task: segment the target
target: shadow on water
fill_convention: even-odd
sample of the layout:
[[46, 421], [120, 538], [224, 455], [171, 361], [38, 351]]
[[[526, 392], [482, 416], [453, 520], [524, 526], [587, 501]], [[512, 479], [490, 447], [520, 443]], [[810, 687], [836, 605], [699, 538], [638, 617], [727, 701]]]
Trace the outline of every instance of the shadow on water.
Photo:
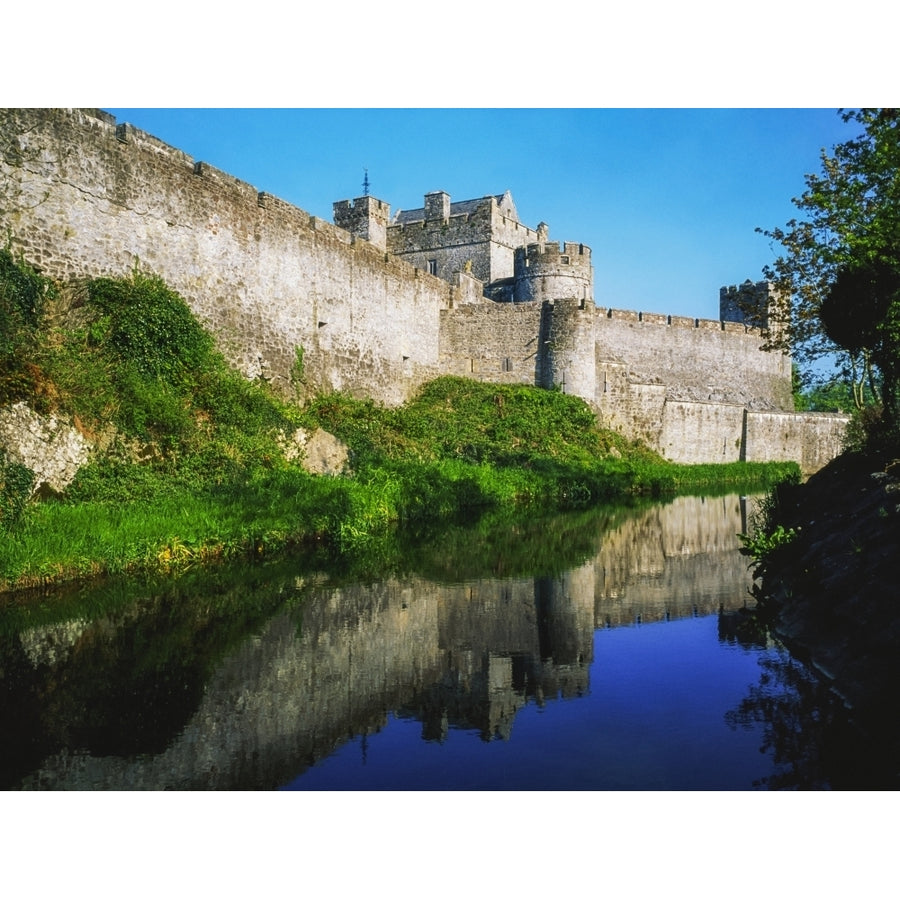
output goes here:
[[[415, 742], [453, 749], [459, 770], [480, 770], [471, 743], [508, 745], [530, 787], [554, 787], [525, 768], [531, 755], [574, 752], [550, 746], [571, 728], [584, 735], [584, 776], [570, 760], [568, 787], [593, 787], [598, 732], [610, 731], [610, 709], [597, 705], [616, 696], [615, 669], [597, 667], [614, 659], [612, 645], [603, 645], [604, 659], [595, 660], [598, 635], [621, 628], [625, 639], [669, 640], [664, 623], [718, 617], [717, 645], [741, 647], [741, 665], [762, 669], [760, 683], [718, 716], [720, 730], [750, 733], [756, 758], [761, 740], [776, 767], [755, 780], [766, 787], [823, 787], [837, 783], [829, 773], [829, 735], [839, 720], [813, 697], [814, 680], [762, 634], [748, 635], [743, 612], [749, 580], [735, 534], [748, 529], [745, 501], [732, 496], [516, 520], [502, 517], [391, 540], [350, 570], [313, 556], [185, 575], [176, 581], [138, 584], [130, 580], [6, 600], [0, 611], [0, 787], [7, 789], [269, 789], [296, 782], [358, 741], [384, 741], [401, 722], [419, 723]], [[443, 781], [444, 761], [417, 787], [510, 786], [488, 768], [479, 780]], [[681, 660], [700, 651], [649, 647], [648, 657]], [[553, 706], [561, 720], [555, 727], [532, 716]], [[680, 775], [670, 774], [645, 786], [678, 788]], [[391, 766], [401, 772], [411, 761], [399, 751]], [[671, 674], [651, 671], [641, 675], [662, 684]], [[738, 673], [736, 684], [744, 695], [751, 680]], [[805, 764], [801, 752], [806, 745], [819, 757]], [[547, 771], [547, 761], [537, 758], [536, 771]], [[634, 716], [633, 702], [621, 715]]]
[[758, 660], [761, 671], [758, 683], [750, 687], [747, 696], [726, 715], [726, 722], [734, 729], [762, 726], [761, 752], [771, 754], [774, 771], [761, 779], [758, 785], [771, 789], [817, 790], [824, 789], [859, 790], [897, 789], [897, 767], [893, 749], [897, 744], [897, 726], [891, 711], [895, 704], [884, 703], [882, 714], [871, 716], [863, 723], [826, 682], [819, 678], [802, 662], [794, 658], [777, 640], [770, 637], [767, 625], [751, 612], [745, 609], [719, 615], [720, 640], [737, 643], [746, 648], [773, 649]]

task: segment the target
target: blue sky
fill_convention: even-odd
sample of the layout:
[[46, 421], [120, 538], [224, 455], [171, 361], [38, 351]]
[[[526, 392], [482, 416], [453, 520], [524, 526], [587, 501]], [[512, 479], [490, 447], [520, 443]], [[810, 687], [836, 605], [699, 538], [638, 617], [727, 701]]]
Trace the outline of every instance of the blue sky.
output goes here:
[[445, 189], [455, 201], [511, 190], [522, 221], [532, 227], [546, 220], [552, 240], [580, 241], [591, 247], [595, 274], [595, 299], [599, 305], [717, 319], [719, 287], [761, 277], [762, 266], [774, 258], [774, 249], [754, 228], [781, 226], [797, 212], [790, 200], [804, 191], [804, 173], [820, 171], [819, 153], [856, 133], [845, 123], [833, 109], [123, 109], [106, 107], [107, 111], [192, 155], [330, 222], [333, 201], [361, 196], [364, 169], [368, 169], [371, 193], [396, 209], [420, 207], [424, 192]]

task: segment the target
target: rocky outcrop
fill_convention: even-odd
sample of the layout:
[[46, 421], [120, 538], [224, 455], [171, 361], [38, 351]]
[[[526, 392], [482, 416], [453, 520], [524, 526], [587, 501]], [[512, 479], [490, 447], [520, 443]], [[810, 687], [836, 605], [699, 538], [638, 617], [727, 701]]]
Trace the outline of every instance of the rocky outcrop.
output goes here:
[[340, 475], [346, 472], [349, 459], [349, 451], [347, 446], [332, 434], [318, 427], [310, 433], [305, 429], [299, 428], [289, 438], [285, 438], [280, 442], [285, 456], [289, 460], [299, 460], [304, 469], [311, 474], [328, 475]]
[[86, 463], [90, 457], [91, 445], [71, 422], [53, 415], [45, 416], [36, 413], [23, 401], [0, 409], [0, 450], [5, 451], [7, 461], [25, 466], [35, 474], [33, 493], [60, 493], [71, 483], [80, 467]]

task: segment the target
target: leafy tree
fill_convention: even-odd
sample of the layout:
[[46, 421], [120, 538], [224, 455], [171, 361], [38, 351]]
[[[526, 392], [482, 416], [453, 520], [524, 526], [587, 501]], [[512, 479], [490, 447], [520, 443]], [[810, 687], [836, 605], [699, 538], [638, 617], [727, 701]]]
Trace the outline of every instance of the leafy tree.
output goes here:
[[854, 408], [854, 400], [850, 386], [843, 379], [833, 378], [827, 381], [805, 388], [795, 396], [795, 409], [802, 411], [827, 412], [848, 412]]
[[[900, 260], [894, 261], [885, 253], [874, 261], [855, 262], [841, 268], [823, 301], [820, 314], [825, 332], [834, 343], [852, 353], [866, 353], [881, 373], [882, 427], [888, 436], [900, 432]], [[871, 389], [877, 397], [877, 388], [873, 381]]]
[[863, 109], [839, 113], [845, 122], [855, 122], [863, 128], [859, 136], [835, 146], [831, 155], [822, 150], [820, 174], [805, 175], [806, 191], [792, 202], [804, 216], [792, 219], [782, 228], [756, 230], [780, 244], [784, 251], [763, 273], [778, 288], [779, 298], [769, 317], [770, 326], [768, 349], [790, 351], [797, 362], [806, 369], [822, 358], [835, 357], [841, 374], [853, 387], [856, 406], [879, 399], [873, 390], [878, 380], [876, 371], [889, 361], [883, 354], [874, 359], [872, 339], [836, 343], [821, 319], [822, 305], [841, 271], [869, 266], [896, 267], [900, 258], [900, 111], [893, 109]]

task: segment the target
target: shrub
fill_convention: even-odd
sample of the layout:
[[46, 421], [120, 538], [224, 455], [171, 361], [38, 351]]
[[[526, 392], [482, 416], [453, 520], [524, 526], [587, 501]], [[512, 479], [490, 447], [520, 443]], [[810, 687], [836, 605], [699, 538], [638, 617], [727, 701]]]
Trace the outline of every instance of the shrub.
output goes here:
[[213, 340], [196, 319], [183, 299], [158, 277], [134, 271], [130, 279], [98, 278], [89, 284], [89, 301], [102, 315], [106, 328], [100, 338], [115, 352], [122, 367], [132, 370], [145, 380], [161, 380], [173, 386], [191, 384], [194, 373], [208, 369], [214, 350]]
[[38, 372], [29, 362], [36, 344], [38, 329], [46, 303], [55, 293], [52, 283], [22, 261], [16, 261], [6, 248], [0, 252], [0, 403], [19, 399], [33, 392]]
[[843, 448], [845, 452], [864, 452], [878, 449], [879, 445], [883, 442], [883, 411], [880, 404], [871, 404], [854, 411], [848, 424], [844, 435]]
[[8, 531], [19, 519], [31, 494], [34, 484], [34, 473], [24, 465], [9, 462], [4, 452], [0, 449], [0, 532]]

